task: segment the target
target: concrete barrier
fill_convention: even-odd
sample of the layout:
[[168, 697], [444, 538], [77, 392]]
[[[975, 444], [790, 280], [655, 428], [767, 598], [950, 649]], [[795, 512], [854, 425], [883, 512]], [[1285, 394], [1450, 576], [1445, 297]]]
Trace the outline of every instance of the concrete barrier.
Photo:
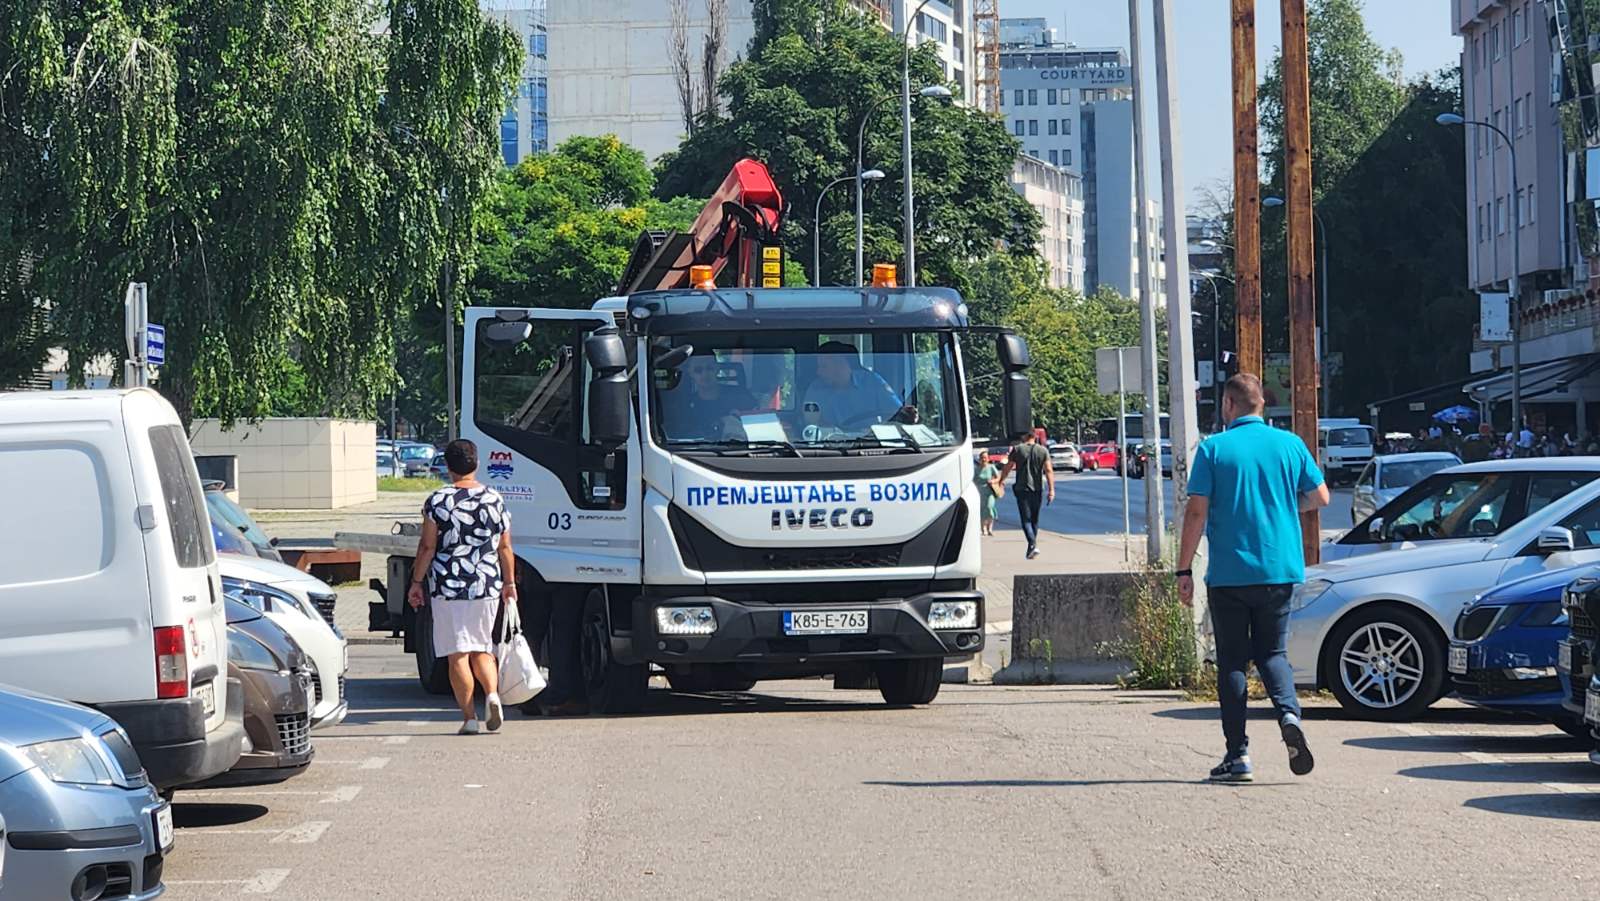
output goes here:
[[993, 677], [996, 684], [1109, 683], [1132, 670], [1128, 661], [1105, 656], [1104, 645], [1123, 639], [1127, 633], [1127, 603], [1124, 596], [1134, 577], [1129, 572], [1015, 576], [1013, 586], [1011, 660]]

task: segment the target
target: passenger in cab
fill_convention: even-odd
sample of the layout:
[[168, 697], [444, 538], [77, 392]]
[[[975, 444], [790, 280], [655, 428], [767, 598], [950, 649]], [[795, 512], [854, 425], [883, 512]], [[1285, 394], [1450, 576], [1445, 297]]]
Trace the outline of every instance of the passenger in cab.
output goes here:
[[723, 384], [718, 377], [719, 363], [712, 354], [692, 356], [685, 364], [683, 381], [668, 395], [672, 404], [669, 429], [672, 438], [722, 438], [724, 422], [728, 417], [755, 410], [759, 406], [749, 391], [738, 385]]
[[880, 375], [860, 365], [857, 349], [846, 342], [830, 341], [817, 348], [816, 377], [806, 390], [804, 400], [807, 409], [815, 409], [821, 424], [841, 429], [864, 429], [871, 424], [890, 420], [901, 415], [904, 408], [902, 400]]

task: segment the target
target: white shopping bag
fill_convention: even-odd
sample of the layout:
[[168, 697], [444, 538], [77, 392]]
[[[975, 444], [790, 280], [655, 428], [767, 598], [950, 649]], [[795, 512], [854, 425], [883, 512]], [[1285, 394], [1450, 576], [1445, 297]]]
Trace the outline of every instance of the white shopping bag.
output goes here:
[[499, 677], [498, 692], [502, 703], [508, 706], [520, 705], [531, 699], [546, 687], [546, 679], [537, 664], [521, 629], [516, 602], [504, 602], [503, 626], [496, 645], [496, 656]]

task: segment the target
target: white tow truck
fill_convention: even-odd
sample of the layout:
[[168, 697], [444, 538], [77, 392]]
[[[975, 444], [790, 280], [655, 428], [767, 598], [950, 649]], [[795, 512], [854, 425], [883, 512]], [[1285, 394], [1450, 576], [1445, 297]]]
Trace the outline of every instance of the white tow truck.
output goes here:
[[[600, 713], [636, 710], [643, 701], [652, 665], [663, 670], [675, 689], [743, 691], [761, 679], [848, 673], [873, 674], [887, 703], [923, 705], [938, 694], [945, 659], [976, 654], [985, 644], [977, 495], [962, 342], [976, 332], [997, 343], [1006, 431], [1015, 436], [1031, 428], [1028, 347], [1016, 334], [972, 327], [960, 295], [948, 288], [780, 288], [781, 252], [775, 237], [783, 202], [763, 165], [742, 160], [688, 234], [644, 236], [618, 291], [587, 310], [471, 308], [465, 316], [461, 433], [479, 446], [480, 479], [503, 495], [511, 517], [523, 616], [537, 647], [552, 606], [581, 611], [580, 660], [587, 703]], [[442, 663], [433, 654], [427, 605], [414, 613], [403, 600], [416, 543], [414, 527], [397, 536], [337, 535], [337, 545], [391, 555], [373, 625], [402, 631], [426, 688], [448, 691]]]

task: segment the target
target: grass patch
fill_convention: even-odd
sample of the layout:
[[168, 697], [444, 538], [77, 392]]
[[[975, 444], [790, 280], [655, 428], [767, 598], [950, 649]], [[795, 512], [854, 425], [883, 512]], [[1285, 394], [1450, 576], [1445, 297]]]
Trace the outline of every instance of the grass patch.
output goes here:
[[387, 477], [379, 477], [377, 487], [379, 491], [390, 492], [426, 492], [435, 490], [445, 483], [433, 478]]

